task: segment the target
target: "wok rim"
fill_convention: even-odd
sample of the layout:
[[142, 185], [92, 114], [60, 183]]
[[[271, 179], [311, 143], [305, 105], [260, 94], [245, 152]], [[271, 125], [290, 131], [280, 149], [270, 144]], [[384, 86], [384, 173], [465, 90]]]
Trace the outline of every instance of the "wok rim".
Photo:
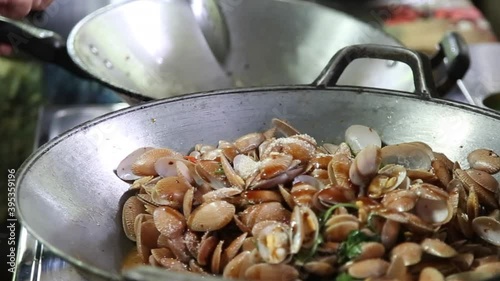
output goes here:
[[289, 92], [293, 93], [299, 91], [326, 91], [330, 92], [343, 91], [351, 92], [352, 95], [363, 94], [368, 94], [380, 96], [393, 96], [410, 100], [417, 102], [426, 102], [482, 115], [482, 116], [496, 119], [500, 121], [500, 112], [454, 101], [432, 98], [428, 99], [414, 93], [381, 89], [346, 86], [340, 86], [321, 88], [310, 85], [304, 86], [291, 86], [257, 87], [240, 89], [208, 91], [166, 98], [135, 105], [109, 113], [83, 123], [73, 128], [54, 138], [41, 146], [28, 157], [21, 165], [18, 169], [16, 175], [16, 190], [15, 194], [16, 202], [16, 216], [22, 227], [23, 227], [50, 251], [77, 268], [87, 273], [93, 274], [101, 278], [113, 280], [122, 280], [122, 274], [115, 274], [84, 262], [73, 256], [68, 255], [57, 247], [47, 242], [29, 225], [24, 223], [25, 220], [18, 200], [23, 180], [28, 177], [31, 167], [35, 165], [39, 159], [59, 143], [76, 134], [86, 130], [99, 124], [126, 114], [131, 114], [137, 111], [147, 110], [154, 107], [167, 104], [214, 96], [237, 95], [252, 93], [272, 94], [278, 91]]

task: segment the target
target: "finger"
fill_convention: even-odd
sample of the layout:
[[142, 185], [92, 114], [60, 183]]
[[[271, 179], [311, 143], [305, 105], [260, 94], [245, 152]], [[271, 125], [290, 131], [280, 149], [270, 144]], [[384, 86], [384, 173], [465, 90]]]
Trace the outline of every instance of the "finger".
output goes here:
[[43, 10], [47, 8], [53, 1], [54, 0], [38, 0], [34, 2], [33, 5], [32, 9], [35, 10]]
[[32, 7], [32, 1], [28, 0], [0, 0], [0, 15], [11, 18], [16, 19], [20, 19], [27, 15], [31, 9]]
[[0, 44], [0, 56], [8, 56], [12, 54], [13, 53], [13, 49], [12, 46], [3, 44]]

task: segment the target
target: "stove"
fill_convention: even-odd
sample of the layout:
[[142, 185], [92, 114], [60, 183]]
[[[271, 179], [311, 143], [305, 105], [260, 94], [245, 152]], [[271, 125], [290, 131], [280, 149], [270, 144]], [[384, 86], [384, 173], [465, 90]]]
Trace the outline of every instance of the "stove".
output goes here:
[[[16, 270], [13, 277], [13, 281], [89, 281], [81, 276], [73, 266], [49, 251], [44, 249], [44, 246], [33, 237], [25, 228], [21, 227], [18, 237], [17, 261]], [[121, 103], [106, 105], [64, 106], [49, 106], [41, 108], [37, 125], [35, 145], [35, 149], [42, 145], [53, 138], [74, 127], [85, 122], [100, 116], [128, 106], [127, 104]]]

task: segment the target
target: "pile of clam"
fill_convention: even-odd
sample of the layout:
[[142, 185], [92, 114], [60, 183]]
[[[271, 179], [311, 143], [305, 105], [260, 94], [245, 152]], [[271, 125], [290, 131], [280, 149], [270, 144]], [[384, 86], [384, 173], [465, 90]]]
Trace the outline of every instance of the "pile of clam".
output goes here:
[[176, 271], [223, 276], [230, 279], [259, 280], [483, 280], [500, 273], [499, 253], [500, 239], [499, 183], [492, 175], [500, 171], [500, 157], [491, 150], [481, 149], [470, 152], [467, 158], [470, 167], [462, 167], [420, 141], [383, 146], [376, 130], [360, 125], [350, 126], [345, 133], [345, 142], [336, 145], [327, 143], [319, 145], [313, 137], [301, 133], [282, 120], [274, 119], [270, 130], [245, 135], [232, 142], [220, 141], [217, 146], [199, 144], [187, 155], [165, 148], [139, 148], [122, 161], [116, 171], [120, 178], [131, 183], [123, 209], [123, 226], [126, 236], [137, 244], [135, 255], [141, 263]]

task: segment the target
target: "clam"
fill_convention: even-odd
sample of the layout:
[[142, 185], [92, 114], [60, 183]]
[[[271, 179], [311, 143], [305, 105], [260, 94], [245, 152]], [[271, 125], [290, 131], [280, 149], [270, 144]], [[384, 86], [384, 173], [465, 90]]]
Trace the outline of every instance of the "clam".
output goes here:
[[296, 253], [302, 248], [311, 248], [315, 242], [318, 238], [320, 226], [318, 219], [316, 215], [309, 207], [301, 206], [295, 206], [293, 210], [290, 224], [292, 228], [292, 237], [291, 252]]
[[415, 206], [418, 200], [418, 195], [412, 190], [401, 189], [397, 189], [390, 192], [386, 193], [381, 202], [385, 207], [389, 209], [394, 210], [401, 212], [411, 211]]
[[157, 182], [151, 193], [151, 198], [154, 203], [158, 205], [169, 206], [173, 208], [180, 209], [183, 203], [184, 196], [190, 187], [185, 184], [180, 178], [176, 176], [164, 178]]
[[146, 176], [157, 175], [155, 168], [155, 164], [158, 159], [165, 157], [176, 158], [183, 159], [183, 156], [179, 153], [167, 148], [157, 148], [155, 149], [148, 150], [138, 157], [133, 163], [131, 167], [131, 171], [136, 175], [142, 176]]
[[144, 206], [140, 200], [135, 196], [130, 196], [125, 202], [123, 206], [122, 213], [122, 223], [125, 235], [132, 241], [136, 241], [136, 237], [134, 229], [134, 222], [137, 216], [145, 212]]
[[178, 161], [184, 161], [186, 160], [181, 160], [177, 158], [169, 157], [162, 157], [157, 160], [154, 164], [154, 168], [156, 172], [156, 174], [162, 177], [164, 177], [177, 176], [176, 163]]
[[198, 252], [196, 257], [197, 259], [198, 264], [202, 266], [208, 265], [214, 251], [219, 243], [219, 241], [215, 236], [211, 235], [209, 237], [208, 232], [202, 237], [202, 238], [198, 248]]
[[374, 145], [369, 145], [366, 147], [357, 154], [349, 170], [349, 177], [352, 183], [359, 186], [363, 186], [368, 183], [369, 183], [372, 177], [378, 173], [379, 167], [381, 163], [381, 152], [380, 148]]
[[456, 250], [449, 245], [438, 239], [425, 238], [420, 244], [424, 252], [425, 252], [434, 256], [440, 257], [443, 258], [450, 258], [455, 256], [458, 254]]
[[167, 206], [163, 206], [156, 208], [153, 214], [154, 222], [159, 232], [167, 238], [175, 238], [180, 236], [183, 234], [186, 227], [186, 224], [184, 216], [176, 210]]
[[300, 134], [300, 132], [288, 123], [285, 121], [280, 119], [274, 118], [273, 117], [272, 122], [273, 126], [277, 128], [277, 130], [281, 133], [286, 137], [290, 137], [291, 136]]
[[299, 277], [299, 272], [292, 266], [284, 264], [271, 264], [261, 263], [250, 266], [246, 271], [245, 270], [244, 279], [248, 280], [257, 281], [275, 280], [288, 281], [296, 281]]
[[442, 273], [436, 269], [432, 267], [425, 267], [421, 272], [419, 276], [419, 281], [444, 281], [445, 279]]
[[238, 253], [243, 246], [244, 242], [247, 237], [248, 233], [245, 232], [232, 241], [226, 248], [222, 254], [222, 260], [221, 258], [222, 267], [225, 267], [227, 263], [231, 261]]
[[257, 242], [257, 249], [262, 259], [266, 262], [270, 264], [278, 264], [284, 261], [289, 257], [290, 251], [290, 241], [291, 231], [289, 226], [285, 224], [277, 222], [273, 222], [273, 223], [267, 226], [259, 232], [256, 240]]
[[217, 189], [227, 187], [230, 185], [226, 183], [226, 179], [225, 174], [220, 163], [216, 161], [208, 160], [201, 160], [195, 165], [195, 170], [198, 176], [204, 181], [210, 185], [213, 189]]
[[331, 185], [337, 185], [341, 186], [345, 188], [349, 188], [350, 186], [349, 172], [352, 164], [352, 160], [348, 156], [344, 154], [340, 153], [333, 155], [332, 159], [328, 165], [328, 174]]
[[205, 270], [204, 268], [199, 265], [196, 261], [197, 260], [191, 259], [193, 260], [190, 260], [188, 265], [189, 269], [189, 271], [195, 273], [203, 275], [209, 275]]
[[361, 279], [368, 278], [372, 278], [379, 277], [385, 275], [389, 266], [389, 263], [382, 259], [378, 258], [376, 259], [368, 259], [360, 261], [354, 263], [348, 268], [348, 272], [352, 277]]
[[231, 165], [227, 159], [223, 154], [220, 158], [223, 171], [229, 182], [232, 186], [241, 189], [243, 189], [245, 184], [244, 180], [236, 173]]
[[202, 199], [203, 197], [203, 202], [207, 202], [223, 200], [240, 194], [243, 192], [240, 188], [231, 187], [229, 188], [223, 188], [210, 191], [204, 194], [203, 193]]
[[325, 241], [336, 242], [341, 242], [345, 240], [352, 231], [359, 230], [360, 224], [356, 217], [349, 215], [334, 215], [326, 222], [325, 226], [326, 228], [324, 232], [324, 237]]
[[287, 210], [278, 202], [267, 202], [260, 204], [251, 206], [245, 209], [243, 212], [239, 213], [239, 217], [242, 223], [246, 228], [251, 230], [256, 223], [263, 221], [269, 220], [281, 222], [289, 222], [291, 213]]
[[339, 146], [331, 143], [323, 143], [323, 145], [321, 147], [324, 152], [328, 154], [333, 154], [338, 150]]
[[268, 156], [261, 160], [259, 167], [260, 173], [260, 178], [265, 180], [266, 179], [270, 179], [282, 174], [288, 170], [292, 163], [293, 158], [292, 155], [281, 153], [275, 152], [271, 152]]
[[309, 142], [299, 138], [289, 137], [283, 138], [276, 139], [269, 143], [269, 144], [263, 152], [261, 158], [262, 159], [266, 158], [273, 152], [279, 152], [291, 155], [295, 159], [299, 160], [304, 166], [314, 157], [316, 149], [314, 145]]
[[220, 149], [222, 154], [223, 155], [230, 161], [232, 162], [234, 159], [239, 153], [238, 149], [233, 145], [235, 144], [225, 141], [220, 140], [218, 145], [218, 149]]
[[411, 143], [403, 143], [401, 144], [389, 145], [382, 148], [381, 151], [381, 161], [382, 165], [393, 164], [403, 165], [406, 169], [415, 170], [422, 170], [426, 171], [430, 170], [431, 166], [431, 158], [427, 150], [421, 147], [415, 145]]
[[397, 188], [405, 181], [407, 175], [406, 170], [403, 166], [399, 165], [390, 164], [385, 166], [378, 171], [376, 176], [371, 181], [368, 187], [368, 195], [373, 198], [378, 198], [383, 196], [384, 194]]
[[233, 163], [234, 169], [237, 174], [244, 180], [248, 180], [251, 176], [256, 174], [257, 171], [258, 173], [259, 167], [259, 162], [254, 161], [253, 159], [248, 156], [243, 154], [239, 154], [234, 158]]
[[432, 161], [432, 166], [435, 175], [442, 186], [447, 187], [449, 183], [452, 179], [452, 172], [446, 165], [442, 160], [436, 159]]
[[250, 133], [239, 138], [234, 142], [234, 146], [241, 152], [239, 153], [246, 153], [250, 151], [259, 147], [259, 146], [265, 139], [264, 135], [261, 133]]
[[132, 166], [135, 161], [142, 155], [146, 152], [155, 148], [151, 147], [144, 147], [136, 150], [131, 153], [124, 158], [119, 164], [116, 170], [116, 173], [119, 178], [126, 181], [139, 179], [142, 176], [138, 175], [137, 175], [132, 172]]
[[494, 174], [500, 171], [500, 156], [492, 150], [486, 149], [478, 149], [473, 151], [468, 155], [467, 159], [469, 163], [471, 168], [478, 170], [484, 171], [491, 174]]
[[160, 260], [160, 264], [167, 269], [171, 271], [178, 272], [187, 272], [188, 270], [188, 266], [180, 261], [176, 259], [172, 258], [163, 258]]
[[189, 216], [191, 213], [193, 205], [194, 195], [195, 190], [193, 186], [186, 191], [186, 192], [183, 199], [183, 203], [182, 208], [184, 217], [189, 217]]
[[175, 256], [170, 249], [166, 248], [154, 248], [156, 249], [151, 249], [151, 255], [153, 256], [157, 263], [160, 263], [160, 260], [163, 258], [175, 258]]
[[472, 220], [472, 228], [477, 235], [482, 239], [487, 242], [500, 248], [500, 222], [494, 218], [489, 216], [476, 217], [476, 218]]
[[357, 261], [369, 259], [382, 258], [385, 253], [385, 249], [384, 245], [378, 242], [365, 242], [361, 244], [361, 251], [358, 256], [353, 261]]
[[306, 171], [310, 171], [318, 169], [326, 170], [333, 157], [333, 155], [326, 154], [323, 152], [317, 152], [315, 156], [310, 160], [308, 169], [306, 169]]
[[211, 261], [211, 272], [214, 274], [219, 274], [220, 270], [221, 262], [222, 251], [222, 247], [224, 243], [224, 241], [219, 241], [213, 253]]
[[297, 182], [292, 186], [290, 194], [291, 194], [293, 200], [295, 205], [304, 206], [310, 206], [312, 205], [313, 197], [319, 190], [319, 189], [312, 185], [305, 183], [301, 182]]
[[[481, 173], [480, 171], [472, 170], [465, 171], [460, 169], [455, 169], [454, 172], [455, 176], [461, 181], [466, 189], [469, 190], [473, 188], [482, 204], [484, 204], [491, 208], [498, 208], [498, 204], [497, 200], [495, 200], [493, 191], [498, 190], [498, 182], [490, 175], [486, 173]], [[484, 185], [486, 183], [490, 183], [489, 184]]]
[[327, 262], [323, 261], [312, 261], [305, 263], [303, 267], [305, 271], [313, 274], [317, 276], [328, 277], [326, 276], [331, 276], [335, 273], [335, 269], [333, 265]]
[[387, 219], [384, 224], [381, 231], [380, 235], [381, 239], [381, 243], [385, 246], [386, 249], [389, 249], [393, 247], [397, 241], [400, 229], [400, 223], [392, 220], [391, 219]]
[[405, 265], [402, 259], [398, 256], [397, 256], [393, 258], [392, 258], [386, 274], [385, 277], [390, 279], [391, 281], [391, 277], [394, 280], [411, 280], [411, 278]]
[[346, 203], [351, 202], [355, 200], [356, 196], [353, 189], [349, 188], [345, 188], [340, 186], [334, 185], [336, 186], [328, 186], [316, 193], [313, 197], [313, 204], [315, 204], [314, 201], [317, 201], [317, 205], [328, 207], [332, 206], [338, 203]]
[[187, 224], [190, 229], [194, 231], [211, 231], [218, 230], [230, 223], [235, 213], [235, 206], [225, 201], [213, 201], [204, 203], [193, 210], [191, 214], [187, 220]]
[[361, 125], [351, 125], [345, 132], [345, 140], [355, 155], [359, 153], [361, 150], [370, 145], [376, 146], [380, 148], [382, 145], [381, 139], [377, 131], [369, 127]]
[[483, 188], [493, 193], [495, 193], [499, 191], [499, 183], [494, 177], [487, 173], [483, 171], [473, 169], [469, 169], [465, 171], [470, 178], [476, 183]]
[[259, 204], [267, 202], [281, 202], [284, 200], [280, 192], [272, 190], [250, 190], [246, 191], [241, 194], [241, 198], [244, 200], [246, 204]]
[[242, 263], [243, 265], [244, 261], [248, 259], [251, 254], [250, 251], [243, 251], [240, 253], [228, 262], [226, 266], [224, 267], [222, 276], [227, 279], [238, 279], [240, 274]]
[[397, 257], [401, 258], [405, 266], [409, 266], [414, 265], [420, 262], [423, 254], [422, 246], [416, 243], [412, 242], [403, 242], [394, 247], [391, 251], [391, 260]]
[[138, 228], [136, 230], [136, 242], [137, 250], [138, 254], [142, 257], [143, 262], [148, 262], [152, 247], [153, 248], [157, 248], [157, 241], [160, 234], [157, 230], [153, 221], [148, 220], [143, 222], [139, 224]]
[[303, 171], [303, 167], [299, 167], [295, 168], [291, 168], [275, 177], [270, 179], [261, 179], [258, 174], [254, 179], [247, 181], [247, 188], [252, 190], [257, 189], [269, 189], [274, 188], [279, 185], [292, 181], [296, 176], [300, 175]]

